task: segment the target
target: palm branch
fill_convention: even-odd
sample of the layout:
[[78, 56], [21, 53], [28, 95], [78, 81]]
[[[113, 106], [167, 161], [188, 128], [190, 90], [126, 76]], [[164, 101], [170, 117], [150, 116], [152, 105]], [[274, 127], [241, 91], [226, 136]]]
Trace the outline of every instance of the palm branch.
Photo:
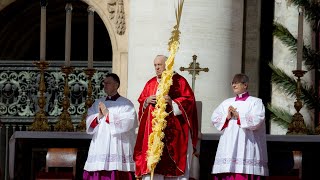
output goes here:
[[[273, 35], [279, 39], [283, 44], [287, 46], [292, 53], [295, 54], [297, 53], [297, 39], [292, 35], [288, 29], [281, 24], [277, 22], [274, 22], [273, 27]], [[304, 63], [308, 70], [316, 69], [315, 68], [316, 66], [314, 65], [318, 64], [317, 68], [318, 67], [320, 67], [320, 56], [319, 52], [312, 50], [310, 46], [304, 45], [303, 50], [303, 57]]]
[[[297, 83], [293, 77], [289, 77], [284, 71], [274, 66], [273, 64], [269, 63], [269, 67], [272, 69], [272, 73], [271, 82], [273, 83], [279, 87], [288, 95], [294, 97], [296, 92], [296, 87]], [[320, 107], [320, 100], [316, 95], [315, 91], [313, 87], [309, 86], [305, 83], [302, 83], [301, 90], [301, 99], [307, 107], [309, 109], [313, 109], [316, 107]]]
[[320, 18], [320, 10], [319, 12], [320, 7], [320, 3], [316, 1], [304, 0], [288, 0], [288, 1], [296, 6], [300, 6], [304, 7], [304, 13], [307, 21], [309, 21], [309, 23], [313, 24], [313, 26], [315, 29]]
[[[281, 127], [285, 129], [287, 129], [289, 125], [292, 121], [292, 119], [293, 115], [288, 112], [288, 111], [284, 109], [279, 107], [273, 106], [269, 103], [267, 106], [267, 110], [271, 111], [270, 112], [270, 120], [275, 123], [279, 125]], [[307, 127], [307, 134], [314, 134], [314, 131], [309, 127]]]
[[281, 108], [273, 106], [272, 107], [270, 103], [269, 105], [268, 103], [267, 108], [271, 113], [271, 117], [270, 120], [276, 123], [280, 126], [287, 129], [289, 124], [292, 120], [292, 115], [287, 111]]

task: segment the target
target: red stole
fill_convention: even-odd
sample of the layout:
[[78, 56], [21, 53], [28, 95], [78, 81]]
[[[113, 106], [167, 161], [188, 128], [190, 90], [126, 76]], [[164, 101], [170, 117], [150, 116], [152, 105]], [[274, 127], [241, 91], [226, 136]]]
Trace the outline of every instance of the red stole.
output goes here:
[[[165, 130], [165, 136], [163, 140], [164, 144], [165, 144], [161, 158], [155, 169], [155, 173], [164, 175], [165, 176], [179, 176], [184, 174], [186, 167], [187, 150], [189, 131], [191, 132], [192, 143], [195, 150], [198, 138], [198, 124], [196, 104], [193, 92], [186, 80], [181, 76], [176, 73], [173, 77], [173, 84], [170, 88], [169, 95], [173, 101], [177, 103], [182, 114], [177, 116], [173, 115], [171, 107], [167, 106], [166, 112], [171, 112], [167, 117], [167, 126]], [[149, 104], [143, 111], [143, 104], [147, 97], [156, 94], [158, 83], [156, 77], [154, 77], [146, 83], [146, 85], [141, 94], [138, 100], [140, 104], [139, 111], [139, 130], [134, 151], [134, 159], [136, 163], [136, 171], [135, 173], [137, 177], [150, 173], [147, 168], [146, 153], [148, 149], [148, 138], [152, 130], [152, 126], [151, 122], [153, 118], [151, 114], [155, 107]]]

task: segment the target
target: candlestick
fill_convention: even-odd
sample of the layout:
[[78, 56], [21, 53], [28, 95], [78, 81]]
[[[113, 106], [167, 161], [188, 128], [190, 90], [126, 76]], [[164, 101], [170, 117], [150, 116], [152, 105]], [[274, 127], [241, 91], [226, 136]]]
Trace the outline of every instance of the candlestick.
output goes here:
[[301, 99], [301, 78], [306, 72], [307, 71], [298, 70], [294, 70], [293, 73], [297, 78], [296, 98], [296, 100], [294, 103], [294, 106], [296, 110], [296, 113], [293, 115], [292, 120], [289, 124], [287, 134], [307, 134], [307, 128], [304, 122], [304, 119], [300, 111], [303, 106]]
[[69, 3], [67, 3], [65, 8], [66, 12], [66, 23], [65, 40], [65, 65], [66, 67], [70, 67], [70, 62], [71, 46], [71, 21], [72, 5]]
[[40, 71], [39, 91], [40, 95], [38, 101], [39, 110], [36, 114], [34, 120], [34, 121], [30, 127], [30, 130], [33, 131], [49, 131], [50, 129], [49, 125], [48, 124], [48, 119], [46, 115], [45, 105], [46, 103], [45, 91], [46, 91], [44, 71], [48, 68], [49, 63], [44, 60], [42, 61], [34, 62], [34, 63], [38, 68]]
[[94, 33], [94, 12], [93, 8], [89, 6], [88, 11], [88, 69], [92, 69], [93, 67], [93, 49]]
[[87, 92], [88, 92], [85, 104], [86, 106], [86, 110], [82, 117], [82, 119], [80, 123], [79, 123], [77, 127], [77, 131], [85, 131], [86, 129], [86, 120], [88, 113], [88, 108], [90, 108], [94, 102], [94, 99], [92, 95], [93, 90], [92, 87], [92, 78], [94, 74], [97, 71], [94, 69], [88, 69], [90, 68], [84, 70], [84, 71], [88, 78], [88, 88]]
[[302, 68], [303, 50], [303, 22], [304, 14], [303, 16], [304, 10], [304, 8], [303, 7], [299, 7], [299, 11], [298, 24], [298, 31], [297, 48], [297, 65], [296, 69], [299, 70], [303, 69]]
[[46, 4], [45, 4], [41, 6], [41, 19], [40, 36], [40, 61], [44, 61], [45, 60], [46, 52]]
[[68, 111], [68, 110], [70, 106], [70, 98], [69, 100], [70, 91], [68, 81], [68, 77], [69, 75], [73, 70], [75, 68], [71, 67], [61, 67], [62, 72], [65, 74], [64, 85], [64, 95], [62, 103], [63, 109], [63, 110], [57, 122], [54, 127], [54, 130], [57, 131], [74, 131], [74, 128], [72, 122], [71, 117]]

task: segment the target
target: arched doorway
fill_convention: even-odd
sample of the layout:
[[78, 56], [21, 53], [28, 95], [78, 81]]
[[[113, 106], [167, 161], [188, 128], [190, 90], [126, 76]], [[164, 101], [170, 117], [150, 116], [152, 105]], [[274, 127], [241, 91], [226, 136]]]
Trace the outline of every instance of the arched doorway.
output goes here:
[[[22, 0], [18, 0], [5, 7], [0, 13], [0, 26], [2, 27], [0, 31], [0, 59], [5, 60], [19, 60], [30, 61], [39, 60], [40, 38], [40, 2], [38, 1], [27, 2]], [[65, 26], [65, 0], [58, 0], [56, 1], [49, 1], [47, 7], [47, 32], [46, 59], [52, 61], [57, 60], [59, 61], [64, 60]], [[88, 28], [88, 13], [87, 11], [88, 5], [80, 1], [72, 2], [73, 9], [72, 13], [71, 52], [71, 61], [87, 61], [87, 48], [88, 40], [87, 36]], [[100, 17], [96, 15], [94, 21], [95, 25], [94, 30], [94, 61], [102, 62], [105, 61], [112, 61], [112, 47], [109, 35], [104, 23]]]
[[[95, 64], [110, 64], [114, 72], [120, 75], [122, 87], [122, 95], [126, 96], [126, 87], [127, 71], [127, 33], [122, 34], [118, 34], [114, 25], [109, 18], [107, 7], [109, 3], [104, 3], [96, 1], [70, 1], [73, 7], [72, 16], [72, 27], [71, 58], [71, 66], [82, 64], [87, 64], [87, 48], [88, 14], [87, 10], [88, 6], [92, 6], [96, 10], [94, 34], [94, 58]], [[14, 65], [18, 65], [23, 68], [21, 64], [29, 64], [33, 67], [32, 62], [39, 60], [40, 52], [40, 1], [34, 1], [28, 2], [21, 0], [17, 0], [6, 4], [0, 3], [0, 59], [1, 63], [6, 63]], [[65, 6], [66, 1], [59, 0], [55, 1], [48, 1], [47, 10], [47, 26], [46, 60], [51, 62], [58, 61], [62, 66], [64, 59], [65, 13]], [[4, 141], [0, 141], [1, 148], [0, 159], [6, 159], [7, 155], [4, 150], [7, 148]], [[2, 161], [0, 166], [3, 173], [0, 177], [8, 177], [6, 161]], [[2, 131], [0, 127], [0, 134], [4, 135], [7, 140], [13, 132], [7, 128]]]

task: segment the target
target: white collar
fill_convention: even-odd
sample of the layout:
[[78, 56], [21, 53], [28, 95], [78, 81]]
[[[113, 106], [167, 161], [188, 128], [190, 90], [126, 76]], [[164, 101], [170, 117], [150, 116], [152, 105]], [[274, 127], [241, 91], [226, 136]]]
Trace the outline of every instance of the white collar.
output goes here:
[[247, 91], [246, 91], [242, 93], [237, 95], [239, 98], [242, 98], [243, 95], [247, 93]]

